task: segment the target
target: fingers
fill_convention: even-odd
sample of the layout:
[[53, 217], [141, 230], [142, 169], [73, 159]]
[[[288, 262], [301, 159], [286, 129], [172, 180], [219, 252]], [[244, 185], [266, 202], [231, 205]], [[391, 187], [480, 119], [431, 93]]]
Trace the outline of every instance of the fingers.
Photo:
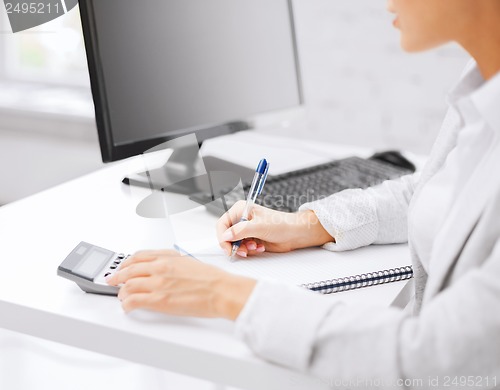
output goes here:
[[242, 243], [238, 249], [236, 253], [236, 255], [241, 256], [239, 257], [246, 258], [248, 255], [248, 250], [245, 244]]
[[[256, 223], [252, 218], [250, 221], [240, 222], [245, 205], [245, 201], [239, 201], [227, 212], [219, 219], [216, 226], [217, 236], [220, 245], [227, 255], [231, 254], [232, 243], [236, 241], [251, 237], [264, 238], [269, 227], [268, 224], [262, 223]], [[260, 253], [264, 250], [261, 246], [257, 252], [257, 247], [252, 246], [249, 248], [242, 248], [240, 255], [243, 257], [250, 252]], [[254, 211], [267, 210], [261, 206], [255, 204], [251, 214], [254, 215]]]
[[133, 255], [124, 261], [120, 266], [120, 270], [124, 269], [132, 264], [143, 262], [149, 262], [155, 260], [159, 257], [164, 256], [180, 256], [179, 252], [172, 250], [150, 250], [148, 251], [141, 251], [137, 252]]
[[[224, 231], [218, 230], [218, 236], [219, 244], [229, 257], [231, 253], [232, 249], [232, 243], [239, 240], [244, 240], [248, 238], [263, 238], [265, 235], [266, 226], [251, 220], [249, 221], [240, 222], [228, 228]], [[241, 245], [237, 254], [242, 257], [246, 257], [249, 253], [254, 254], [264, 252], [264, 246], [258, 246], [254, 239], [252, 239], [245, 242], [245, 245]], [[226, 225], [218, 225], [218, 229], [222, 228]]]
[[221, 216], [217, 222], [217, 231], [223, 232], [228, 228], [240, 221], [242, 215], [245, 207], [245, 201], [238, 201], [225, 213]]
[[222, 239], [222, 234], [229, 228], [235, 224], [240, 221], [245, 205], [245, 201], [239, 201], [229, 210], [225, 214], [221, 216], [217, 222], [216, 227], [216, 232], [219, 243], [222, 248], [229, 256], [231, 253], [231, 243], [229, 243], [225, 240]]
[[245, 208], [246, 202], [241, 200], [240, 200], [233, 205], [220, 219], [221, 220], [225, 220], [225, 222], [228, 227], [233, 225], [239, 222]]
[[228, 241], [232, 242], [252, 237], [256, 238], [263, 239], [265, 235], [265, 231], [266, 227], [265, 224], [255, 222], [253, 220], [240, 222], [232, 226], [222, 233], [221, 238], [222, 241]]
[[[265, 245], [261, 243], [257, 243], [251, 239], [249, 240], [244, 240], [241, 244], [236, 254], [241, 257], [246, 257], [250, 255], [256, 255], [265, 252]], [[220, 245], [224, 250], [229, 257], [232, 251], [232, 242], [227, 242], [225, 241], [220, 243]]]
[[[250, 223], [248, 222], [241, 222], [224, 231], [218, 238], [219, 240], [219, 244], [224, 250], [228, 256], [231, 255], [233, 242], [240, 240], [235, 237], [234, 230], [237, 225], [239, 231], [244, 227], [240, 226]], [[242, 248], [241, 245], [238, 254], [243, 257], [246, 257], [246, 248]], [[240, 239], [246, 238], [245, 236]]]
[[246, 247], [249, 251], [253, 251], [257, 249], [257, 243], [253, 240], [247, 240], [246, 243]]
[[108, 284], [116, 286], [122, 284], [124, 284], [131, 279], [142, 277], [147, 277], [153, 275], [158, 272], [161, 262], [155, 261], [161, 258], [166, 259], [181, 256], [177, 251], [171, 250], [165, 250], [157, 251], [151, 250], [153, 251], [142, 251], [138, 252], [123, 262], [120, 267], [119, 270], [106, 280]]
[[118, 298], [122, 301], [132, 294], [143, 293], [148, 293], [154, 291], [155, 287], [154, 278], [152, 277], [139, 277], [132, 279], [128, 280], [120, 289], [118, 296]]
[[251, 255], [261, 253], [265, 251], [265, 246], [264, 244], [253, 239], [247, 239], [249, 240], [244, 240], [242, 243], [242, 247], [243, 245], [245, 246], [247, 250], [247, 254]]
[[241, 257], [245, 258], [249, 256], [257, 255], [262, 253], [265, 252], [265, 248], [264, 244], [260, 243], [255, 242], [257, 241], [251, 240], [244, 240], [241, 244], [236, 254]]
[[111, 276], [107, 281], [108, 284], [115, 286], [126, 283], [130, 279], [141, 277], [147, 277], [155, 273], [155, 265], [150, 262], [141, 262], [139, 263], [132, 264], [125, 268], [118, 271]]
[[232, 244], [229, 242], [219, 242], [220, 247], [222, 248], [227, 255], [228, 256], [230, 256], [232, 251]]
[[257, 254], [265, 252], [265, 249], [266, 251], [265, 245], [261, 244], [259, 245], [258, 245], [255, 251], [255, 254]]
[[246, 246], [248, 250], [248, 255], [252, 256], [253, 255], [261, 254], [261, 253], [265, 252], [265, 245], [261, 243], [255, 243], [255, 246], [252, 245], [250, 248], [248, 244]]
[[128, 296], [122, 300], [122, 306], [123, 310], [127, 313], [131, 312], [131, 311], [139, 308], [150, 309], [154, 309], [155, 305], [154, 304], [154, 298], [153, 300], [154, 294], [152, 293], [135, 293], [137, 294], [132, 294]]

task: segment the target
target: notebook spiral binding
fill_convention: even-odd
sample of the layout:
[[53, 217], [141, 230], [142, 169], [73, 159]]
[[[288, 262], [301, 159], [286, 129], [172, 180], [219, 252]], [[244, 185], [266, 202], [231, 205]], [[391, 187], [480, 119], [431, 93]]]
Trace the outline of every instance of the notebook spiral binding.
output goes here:
[[364, 274], [341, 278], [328, 280], [314, 283], [303, 284], [300, 286], [310, 290], [324, 294], [329, 294], [381, 284], [398, 281], [409, 279], [413, 277], [413, 270], [411, 266], [403, 267], [375, 272]]

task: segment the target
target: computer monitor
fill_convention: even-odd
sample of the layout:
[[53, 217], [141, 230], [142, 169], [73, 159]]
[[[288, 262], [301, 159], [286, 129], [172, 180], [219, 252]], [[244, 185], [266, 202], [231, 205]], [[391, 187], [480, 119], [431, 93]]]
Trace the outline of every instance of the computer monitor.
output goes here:
[[165, 141], [195, 132], [199, 141], [246, 128], [246, 118], [262, 113], [298, 106], [302, 101], [299, 66], [291, 0], [79, 0], [102, 158], [105, 163], [137, 155]]

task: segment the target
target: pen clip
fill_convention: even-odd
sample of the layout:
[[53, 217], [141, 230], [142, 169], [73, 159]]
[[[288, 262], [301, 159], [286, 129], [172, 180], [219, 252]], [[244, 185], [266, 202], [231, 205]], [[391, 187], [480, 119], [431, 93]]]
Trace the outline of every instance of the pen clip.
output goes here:
[[257, 191], [257, 195], [260, 195], [262, 191], [267, 178], [269, 167], [270, 164], [268, 162], [264, 172], [261, 177], [258, 189]]

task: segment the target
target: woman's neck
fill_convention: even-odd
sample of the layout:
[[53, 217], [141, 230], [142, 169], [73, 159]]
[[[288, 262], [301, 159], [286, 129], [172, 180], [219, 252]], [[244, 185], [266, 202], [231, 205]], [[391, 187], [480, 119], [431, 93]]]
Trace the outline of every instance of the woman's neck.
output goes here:
[[471, 48], [465, 47], [468, 52], [469, 52], [476, 61], [481, 74], [486, 81], [492, 78], [498, 73], [500, 72], [500, 39], [496, 45], [489, 45], [485, 42], [482, 44]]
[[484, 16], [480, 21], [476, 20], [475, 24], [463, 29], [462, 37], [457, 40], [469, 53], [476, 61], [482, 75], [485, 80], [491, 79], [495, 75], [500, 72], [500, 13], [498, 8], [497, 11]]

